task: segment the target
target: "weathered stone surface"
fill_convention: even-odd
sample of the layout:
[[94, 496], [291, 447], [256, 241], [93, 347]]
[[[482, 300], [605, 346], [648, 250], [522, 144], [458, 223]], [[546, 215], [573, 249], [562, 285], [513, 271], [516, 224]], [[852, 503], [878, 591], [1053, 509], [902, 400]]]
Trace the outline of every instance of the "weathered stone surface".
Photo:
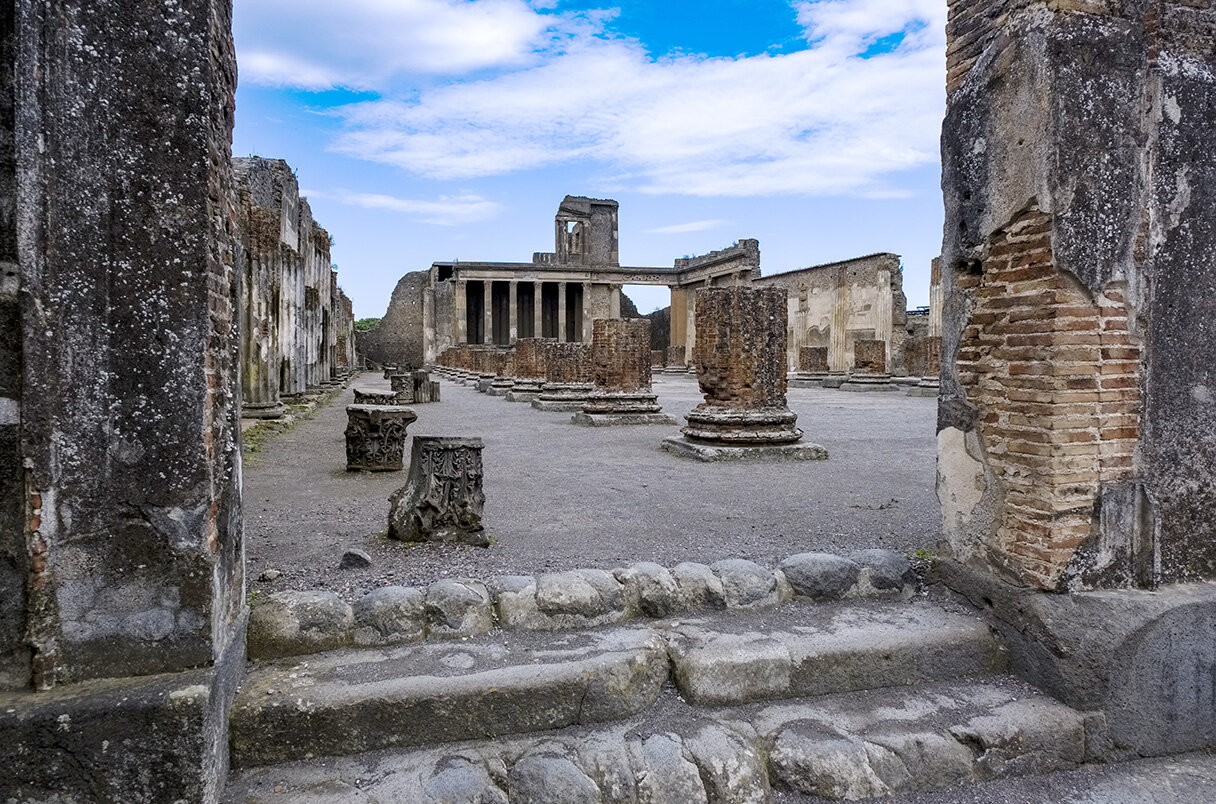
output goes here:
[[347, 407], [348, 423], [345, 433], [348, 471], [398, 471], [402, 469], [407, 426], [418, 418], [410, 408], [391, 406], [365, 405], [351, 405]]
[[509, 798], [493, 781], [483, 765], [458, 756], [445, 757], [436, 766], [433, 773], [423, 788], [428, 801], [437, 804], [508, 804]]
[[913, 586], [917, 583], [916, 575], [907, 559], [903, 556], [892, 551], [877, 549], [870, 549], [852, 552], [848, 558], [862, 567], [862, 582], [878, 592], [901, 592], [908, 587]]
[[765, 759], [754, 746], [734, 732], [716, 724], [706, 724], [684, 737], [684, 747], [698, 766], [709, 804], [767, 804], [772, 798]]
[[686, 610], [713, 609], [725, 609], [727, 604], [725, 592], [722, 581], [709, 566], [693, 562], [684, 562], [673, 568], [671, 572], [678, 585], [680, 596]]
[[399, 399], [397, 394], [391, 391], [383, 391], [372, 389], [355, 387], [353, 391], [354, 400], [355, 404], [360, 405], [393, 406], [404, 403]]
[[359, 599], [353, 606], [353, 629], [354, 644], [363, 647], [369, 647], [417, 641], [424, 638], [426, 621], [424, 610], [426, 595], [421, 589], [410, 587], [388, 586], [376, 590]]
[[509, 777], [510, 801], [519, 804], [594, 804], [603, 800], [598, 787], [570, 758], [554, 753], [531, 753], [523, 757], [512, 767]]
[[884, 341], [859, 339], [854, 342], [854, 364], [853, 368], [855, 373], [877, 375], [888, 375], [887, 366], [887, 345]]
[[772, 607], [778, 603], [777, 583], [773, 574], [763, 567], [753, 562], [741, 559], [730, 559], [714, 563], [711, 568], [721, 581], [727, 607], [733, 609], [746, 609]]
[[350, 644], [354, 619], [351, 607], [332, 592], [290, 590], [273, 593], [255, 601], [250, 614], [248, 632], [249, 655], [257, 660], [331, 650]]
[[482, 522], [482, 510], [484, 504], [482, 454], [483, 444], [480, 438], [461, 438], [434, 436], [416, 436], [413, 441], [408, 484], [390, 497], [389, 537], [406, 541], [450, 541], [488, 547], [490, 543]]
[[233, 711], [232, 740], [235, 761], [246, 768], [306, 756], [341, 756], [376, 750], [533, 732], [625, 718], [652, 705], [667, 677], [668, 658], [664, 641], [648, 629], [622, 628], [546, 638], [510, 647], [493, 638], [313, 655], [298, 663], [280, 663], [253, 670], [246, 679]]
[[339, 569], [363, 569], [370, 568], [373, 562], [370, 556], [367, 552], [357, 548], [353, 548], [345, 551], [339, 564]]
[[707, 804], [707, 796], [696, 765], [687, 754], [678, 735], [656, 734], [645, 739], [629, 743], [628, 747], [637, 778], [638, 802], [668, 802], [672, 804]]
[[745, 445], [789, 444], [799, 440], [803, 433], [795, 427], [796, 417], [786, 406], [786, 292], [778, 288], [754, 289], [735, 287], [699, 290], [696, 299], [697, 342], [693, 356], [705, 401], [686, 416], [688, 424], [682, 431], [688, 440], [718, 444]]
[[715, 634], [706, 640], [706, 632], [687, 630], [677, 632], [669, 642], [674, 668], [675, 681], [684, 696], [693, 704], [730, 704], [785, 697], [790, 693], [793, 662], [788, 647], [779, 641], [760, 634]]
[[657, 397], [651, 390], [650, 360], [650, 322], [646, 319], [597, 319], [592, 323], [591, 378], [594, 387], [582, 409], [584, 413], [592, 415], [632, 416], [636, 414], [655, 414], [660, 412]]
[[836, 600], [844, 598], [853, 588], [862, 572], [858, 563], [833, 554], [821, 553], [805, 553], [789, 557], [780, 564], [780, 568], [796, 593], [815, 600]]
[[[1206, 4], [1164, 3], [1147, 10], [1133, 3], [1057, 4], [1039, 2], [993, 15], [985, 3], [959, 3], [948, 27], [948, 106], [943, 139], [944, 196], [942, 382], [939, 422], [939, 473], [945, 534], [957, 559], [1047, 590], [1155, 585], [1216, 577], [1216, 499], [1210, 481], [1216, 473], [1216, 430], [1210, 391], [1216, 384], [1216, 349], [1209, 312], [1216, 289], [1216, 185], [1210, 180], [1216, 132], [1205, 121], [1216, 94], [1211, 55], [1216, 11]], [[978, 488], [977, 500], [956, 490]]]
[[799, 367], [801, 371], [814, 374], [826, 374], [830, 369], [828, 358], [829, 347], [818, 347], [804, 346], [799, 351]]
[[615, 571], [614, 576], [624, 587], [624, 595], [630, 606], [646, 617], [659, 618], [666, 617], [675, 612], [685, 609], [676, 580], [666, 568], [652, 562], [640, 562], [629, 568]]
[[486, 633], [493, 628], [493, 620], [490, 597], [487, 588], [479, 582], [468, 580], [445, 580], [430, 583], [425, 594], [425, 606], [426, 630], [429, 635], [451, 637], [465, 637]]

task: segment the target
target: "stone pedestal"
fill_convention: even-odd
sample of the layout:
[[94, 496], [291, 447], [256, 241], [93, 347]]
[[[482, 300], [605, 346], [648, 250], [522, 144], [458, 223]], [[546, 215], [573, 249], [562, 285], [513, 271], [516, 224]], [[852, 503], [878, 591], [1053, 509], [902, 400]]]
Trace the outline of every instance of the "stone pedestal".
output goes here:
[[270, 420], [282, 418], [286, 414], [287, 410], [286, 406], [281, 403], [263, 406], [259, 405], [250, 405], [246, 404], [242, 406], [241, 413], [241, 418]]
[[348, 471], [397, 471], [403, 469], [403, 457], [407, 426], [418, 418], [414, 411], [406, 407], [356, 404], [347, 407], [348, 423], [345, 433]]
[[385, 366], [383, 369], [383, 373], [384, 379], [391, 379], [391, 377], [400, 372], [399, 368], [395, 366]]
[[414, 404], [438, 403], [441, 399], [439, 382], [431, 379], [429, 372], [418, 371], [413, 374], [414, 384]]
[[510, 402], [523, 402], [530, 403], [539, 397], [541, 391], [543, 386], [543, 380], [536, 378], [517, 378], [512, 387], [505, 395], [506, 400]]
[[492, 372], [487, 373], [479, 373], [476, 382], [476, 387], [478, 391], [484, 393], [488, 392], [497, 375]]
[[542, 388], [537, 398], [532, 401], [532, 406], [536, 409], [553, 412], [573, 412], [582, 410], [594, 387], [591, 383], [545, 383]]
[[482, 525], [482, 514], [484, 502], [482, 457], [483, 443], [480, 438], [463, 438], [432, 436], [416, 436], [413, 441], [408, 484], [390, 497], [389, 537], [405, 541], [448, 541], [488, 547], [490, 543]]
[[389, 406], [394, 406], [398, 404], [398, 395], [391, 391], [386, 391], [375, 389], [355, 388], [353, 391], [355, 405]]
[[490, 387], [486, 393], [492, 396], [504, 397], [512, 390], [516, 382], [514, 378], [509, 376], [497, 376], [492, 382]]
[[585, 426], [676, 424], [675, 418], [663, 413], [651, 388], [650, 358], [650, 321], [646, 319], [598, 319], [593, 322], [593, 337], [591, 347], [591, 370], [594, 389], [580, 410], [571, 420], [573, 424]]
[[682, 438], [668, 438], [661, 447], [672, 454], [704, 460], [780, 458], [825, 459], [826, 451], [816, 445], [798, 444], [803, 434], [795, 425], [797, 417], [786, 405], [786, 290], [779, 288], [713, 288], [698, 291], [696, 302], [696, 343], [693, 356], [705, 402], [688, 414]]

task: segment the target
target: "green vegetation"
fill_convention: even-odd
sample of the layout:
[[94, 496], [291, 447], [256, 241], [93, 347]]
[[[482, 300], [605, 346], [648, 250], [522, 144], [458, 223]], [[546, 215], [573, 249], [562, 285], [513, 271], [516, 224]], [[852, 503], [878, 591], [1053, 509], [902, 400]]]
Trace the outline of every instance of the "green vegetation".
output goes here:
[[355, 330], [363, 332], [369, 331], [373, 328], [380, 322], [381, 318], [365, 318], [356, 320], [355, 325]]

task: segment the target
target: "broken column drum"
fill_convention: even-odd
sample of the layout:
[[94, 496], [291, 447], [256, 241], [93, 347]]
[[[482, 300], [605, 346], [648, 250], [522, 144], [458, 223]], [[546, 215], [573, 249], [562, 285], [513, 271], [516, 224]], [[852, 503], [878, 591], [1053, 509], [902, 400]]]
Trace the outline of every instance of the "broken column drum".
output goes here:
[[407, 407], [356, 404], [347, 407], [348, 423], [345, 433], [348, 471], [398, 471], [402, 469], [407, 426], [418, 418], [416, 413]]
[[580, 411], [582, 406], [594, 389], [591, 379], [591, 346], [582, 342], [547, 342], [544, 348], [547, 379], [533, 405], [539, 409], [563, 411]]
[[397, 396], [394, 392], [362, 388], [353, 389], [354, 402], [358, 405], [392, 406], [397, 404]]
[[685, 347], [681, 345], [672, 345], [667, 348], [665, 365], [666, 367], [664, 373], [675, 374], [679, 374], [686, 373], [688, 368], [686, 361]]
[[813, 387], [821, 385], [823, 380], [832, 374], [829, 363], [829, 347], [800, 347], [799, 352], [799, 369], [791, 374], [789, 384], [795, 387]]
[[593, 322], [593, 335], [591, 353], [591, 370], [595, 389], [588, 397], [582, 409], [585, 414], [653, 414], [662, 411], [651, 388], [650, 359], [650, 321], [646, 319], [598, 319]]
[[490, 543], [483, 526], [482, 516], [484, 503], [482, 454], [483, 444], [482, 439], [433, 436], [416, 436], [413, 441], [408, 484], [392, 495], [389, 525], [389, 537], [405, 541], [449, 541], [488, 547]]
[[766, 445], [789, 444], [800, 440], [803, 432], [795, 426], [797, 416], [786, 405], [786, 329], [787, 323], [786, 290], [779, 288], [753, 289], [736, 287], [698, 290], [696, 302], [696, 344], [693, 356], [705, 401], [686, 416], [688, 425], [681, 430], [689, 440], [728, 445]]
[[854, 344], [854, 371], [840, 389], [866, 391], [870, 390], [887, 391], [899, 390], [891, 381], [891, 376], [887, 370], [887, 343], [880, 340], [856, 340]]

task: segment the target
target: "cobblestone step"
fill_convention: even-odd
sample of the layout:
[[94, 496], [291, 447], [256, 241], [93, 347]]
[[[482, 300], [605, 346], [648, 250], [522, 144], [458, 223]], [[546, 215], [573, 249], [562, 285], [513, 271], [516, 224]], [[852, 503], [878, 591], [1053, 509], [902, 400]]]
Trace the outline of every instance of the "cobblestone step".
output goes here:
[[763, 804], [798, 794], [832, 800], [853, 800], [1070, 769], [1085, 761], [1085, 718], [1080, 714], [1007, 677], [947, 682], [726, 708], [693, 707], [668, 690], [646, 713], [616, 723], [503, 738], [289, 763], [234, 773], [224, 799], [229, 804], [279, 801], [371, 804], [375, 802], [663, 802], [667, 804]]
[[852, 601], [827, 604], [796, 603], [776, 610], [720, 613], [684, 619], [657, 620], [648, 626], [613, 626], [572, 633], [500, 632], [467, 640], [359, 650], [340, 650], [260, 664], [248, 675], [232, 710], [233, 763], [248, 766], [299, 759], [523, 733], [625, 719], [648, 708], [671, 677], [690, 703], [721, 705], [903, 685], [996, 672], [1005, 667], [1002, 648], [979, 619], [923, 601]]
[[616, 628], [596, 632], [422, 645], [410, 647], [332, 652], [270, 663], [250, 671], [232, 708], [231, 739], [233, 764], [248, 766], [313, 757], [553, 729], [573, 725], [619, 720], [646, 709], [655, 699], [670, 673], [666, 644], [656, 631], [648, 628]]
[[1005, 670], [1006, 656], [1002, 644], [980, 618], [972, 613], [950, 612], [932, 603], [855, 602], [801, 607], [795, 612], [772, 614], [742, 613], [730, 618], [698, 618], [685, 621], [667, 631], [675, 679], [683, 695], [693, 703], [719, 705], [917, 684], [936, 680], [986, 675]]

